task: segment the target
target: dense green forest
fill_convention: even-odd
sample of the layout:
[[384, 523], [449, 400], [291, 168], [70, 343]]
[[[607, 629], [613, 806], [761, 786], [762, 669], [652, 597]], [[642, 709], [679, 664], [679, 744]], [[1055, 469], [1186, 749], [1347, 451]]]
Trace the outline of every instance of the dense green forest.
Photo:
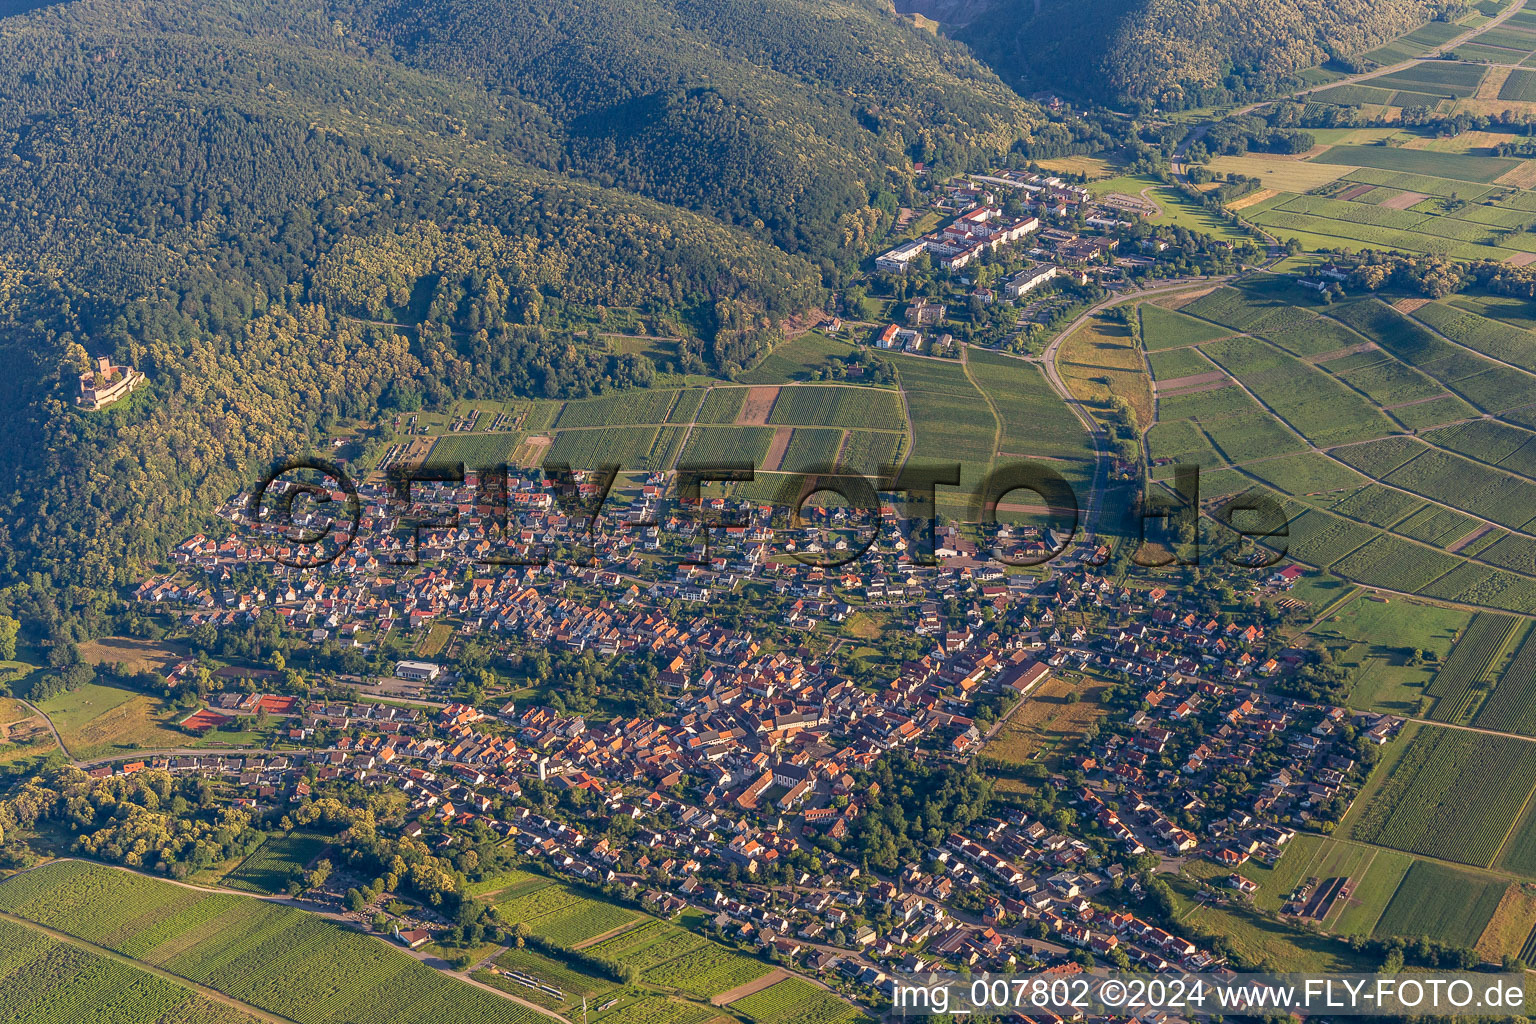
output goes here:
[[[761, 357], [787, 317], [816, 306], [878, 241], [913, 182], [914, 159], [957, 170], [1071, 146], [1085, 128], [1024, 102], [960, 45], [917, 30], [874, 1], [602, 0], [566, 5], [539, 0], [257, 0], [92, 0], [46, 5], [7, 0], [0, 26], [0, 258], [0, 426], [9, 438], [0, 459], [0, 582], [31, 578], [44, 626], [60, 639], [85, 634], [109, 594], [274, 458], [304, 450], [327, 423], [487, 393], [577, 396], [650, 383], [650, 363], [612, 352], [584, 328], [597, 310], [629, 307], [688, 327], [677, 366], [727, 375]], [[146, 371], [149, 385], [100, 414], [74, 409], [75, 376], [101, 354]]]
[[[992, 0], [982, 12], [966, 6], [967, 24], [954, 33], [1021, 90], [1060, 90], [1114, 104], [1179, 108], [1267, 96], [1277, 89], [1300, 84], [1292, 75], [1335, 58], [1350, 59], [1435, 17], [1457, 17], [1469, 9], [1455, 0], [1126, 0]], [[951, 0], [903, 0], [903, 10], [954, 10]]]

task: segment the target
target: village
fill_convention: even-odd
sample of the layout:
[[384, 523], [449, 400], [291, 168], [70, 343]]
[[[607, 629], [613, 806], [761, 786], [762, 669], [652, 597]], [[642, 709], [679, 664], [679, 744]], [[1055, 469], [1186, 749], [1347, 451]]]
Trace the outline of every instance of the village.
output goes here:
[[[279, 723], [272, 749], [245, 754], [116, 759], [91, 769], [98, 776], [158, 769], [223, 779], [252, 810], [310, 800], [331, 783], [400, 789], [409, 799], [408, 837], [443, 846], [467, 829], [489, 828], [559, 876], [627, 890], [662, 916], [701, 909], [721, 934], [878, 1002], [903, 974], [935, 968], [1080, 970], [1098, 963], [1166, 971], [1222, 970], [1224, 957], [1133, 911], [1146, 899], [1140, 872], [1198, 857], [1219, 865], [1232, 900], [1253, 891], [1244, 863], [1273, 864], [1297, 829], [1326, 827], [1347, 809], [1365, 775], [1359, 746], [1387, 743], [1401, 720], [1295, 699], [1271, 687], [1306, 657], [1276, 640], [1252, 601], [1249, 614], [1207, 611], [1165, 587], [1133, 588], [1102, 578], [1075, 552], [1048, 573], [1011, 573], [985, 556], [1054, 542], [1027, 527], [980, 538], [882, 513], [878, 543], [859, 559], [831, 568], [802, 564], [774, 545], [825, 555], [845, 513], [825, 509], [784, 544], [766, 505], [705, 498], [707, 512], [734, 521], [707, 546], [694, 514], [667, 499], [663, 480], [650, 478], [583, 532], [539, 480], [517, 483], [505, 530], [477, 502], [477, 481], [423, 487], [422, 504], [461, 513], [456, 527], [419, 527], [375, 485], [363, 484], [356, 545], [321, 570], [284, 566], [285, 539], [250, 533], [244, 495], [224, 507], [233, 529], [223, 540], [199, 533], [176, 547], [174, 570], [138, 585], [134, 601], [183, 630], [237, 630], [271, 619], [302, 648], [346, 651], [355, 670], [333, 673], [354, 700], [318, 700], [272, 691], [280, 673], [230, 666], [182, 728], [200, 734], [257, 716]], [[1029, 802], [935, 839], [925, 858], [882, 870], [870, 865], [860, 819], [881, 796], [872, 774], [889, 759], [961, 769], [985, 753], [987, 740], [1048, 681], [1089, 677], [1113, 681], [1102, 719], [1057, 764], [1020, 766], [1033, 784], [1055, 795], [1053, 811]], [[610, 715], [464, 689], [468, 671], [424, 657], [384, 658], [435, 629], [499, 652], [564, 652], [639, 667], [651, 713]], [[879, 608], [910, 641], [890, 678], [851, 674], [826, 639], [853, 615]], [[508, 533], [522, 556], [569, 547], [571, 532], [605, 556], [597, 565], [529, 557], [527, 566], [486, 565]], [[749, 621], [724, 626], [710, 609], [749, 590], [760, 594]], [[1253, 593], [1283, 594], [1302, 571], [1293, 565], [1252, 579]], [[620, 816], [636, 823], [628, 844], [594, 838], [594, 824]], [[199, 669], [190, 658], [169, 673], [185, 681]]]

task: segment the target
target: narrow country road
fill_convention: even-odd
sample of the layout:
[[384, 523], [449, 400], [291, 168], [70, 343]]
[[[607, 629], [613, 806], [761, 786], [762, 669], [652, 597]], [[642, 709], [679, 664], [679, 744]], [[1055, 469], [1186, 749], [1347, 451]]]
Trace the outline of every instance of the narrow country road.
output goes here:
[[1083, 548], [1091, 549], [1096, 538], [1109, 474], [1111, 454], [1106, 432], [1085, 406], [1067, 387], [1057, 367], [1057, 355], [1063, 343], [1093, 317], [1107, 308], [1152, 296], [1187, 290], [1206, 285], [1221, 285], [1233, 280], [1238, 275], [1227, 275], [1221, 277], [1181, 279], [1137, 292], [1116, 293], [1085, 310], [1054, 337], [1042, 354], [1041, 361], [1048, 383], [1079, 420], [1092, 439], [1096, 454], [1096, 471], [1084, 516]]
[[49, 716], [28, 699], [15, 698], [30, 709], [46, 723], [60, 750], [73, 762], [73, 756], [64, 743], [60, 734]]

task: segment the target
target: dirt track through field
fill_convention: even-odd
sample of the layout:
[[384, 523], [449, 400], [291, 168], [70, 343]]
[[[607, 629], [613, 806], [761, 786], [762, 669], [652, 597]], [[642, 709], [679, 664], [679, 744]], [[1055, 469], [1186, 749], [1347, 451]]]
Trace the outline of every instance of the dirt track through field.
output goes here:
[[1305, 361], [1315, 364], [1325, 363], [1351, 355], [1378, 349], [1376, 343], [1367, 341], [1356, 345], [1346, 347], [1309, 357]]
[[1226, 382], [1229, 378], [1225, 372], [1218, 370], [1213, 370], [1205, 373], [1184, 376], [1163, 381], [1154, 382], [1154, 386], [1160, 396], [1166, 396], [1186, 388], [1197, 388], [1202, 385], [1218, 382]]
[[1425, 194], [1410, 191], [1391, 198], [1379, 204], [1382, 208], [1403, 211], [1430, 197]]
[[1223, 373], [1220, 378], [1203, 383], [1190, 386], [1174, 391], [1164, 388], [1158, 390], [1159, 399], [1186, 396], [1220, 389], [1234, 383], [1233, 379]]
[[775, 429], [774, 435], [764, 459], [762, 470], [768, 472], [780, 469], [784, 455], [789, 445], [794, 428], [781, 426]]
[[1448, 551], [1453, 554], [1458, 553], [1475, 541], [1481, 538], [1491, 531], [1496, 528], [1491, 524], [1483, 524], [1449, 546]]
[[790, 974], [780, 967], [759, 978], [714, 996], [711, 1000], [711, 1004], [715, 1006], [722, 1006], [767, 988], [776, 983], [790, 977]]
[[739, 425], [766, 425], [780, 391], [779, 386], [752, 387], [735, 422]]

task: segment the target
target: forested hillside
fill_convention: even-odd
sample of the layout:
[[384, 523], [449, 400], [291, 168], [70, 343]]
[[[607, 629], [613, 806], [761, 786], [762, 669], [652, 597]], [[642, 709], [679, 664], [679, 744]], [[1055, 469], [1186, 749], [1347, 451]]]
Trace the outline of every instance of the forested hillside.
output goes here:
[[[0, 425], [10, 442], [0, 456], [0, 554], [11, 577], [34, 572], [78, 632], [109, 589], [254, 475], [264, 461], [301, 450], [327, 422], [481, 394], [577, 395], [649, 383], [652, 366], [588, 341], [573, 312], [620, 306], [670, 316], [693, 332], [678, 353], [684, 367], [730, 373], [760, 355], [787, 316], [814, 306], [890, 220], [916, 157], [960, 165], [1021, 154], [1042, 140], [1070, 138], [953, 44], [913, 29], [873, 4], [548, 2], [456, 0], [333, 5], [311, 0], [80, 1], [0, 19], [0, 253]], [[72, 408], [75, 376], [99, 354], [145, 370], [149, 386], [101, 414]]]
[[[1184, 107], [1266, 95], [1299, 71], [1337, 57], [1355, 56], [1444, 12], [1464, 12], [1464, 5], [1447, 0], [994, 0], [988, 9], [954, 32], [1006, 78], [1023, 89], [1061, 89], [1113, 103]], [[945, 0], [905, 0], [907, 9], [926, 11]]]

